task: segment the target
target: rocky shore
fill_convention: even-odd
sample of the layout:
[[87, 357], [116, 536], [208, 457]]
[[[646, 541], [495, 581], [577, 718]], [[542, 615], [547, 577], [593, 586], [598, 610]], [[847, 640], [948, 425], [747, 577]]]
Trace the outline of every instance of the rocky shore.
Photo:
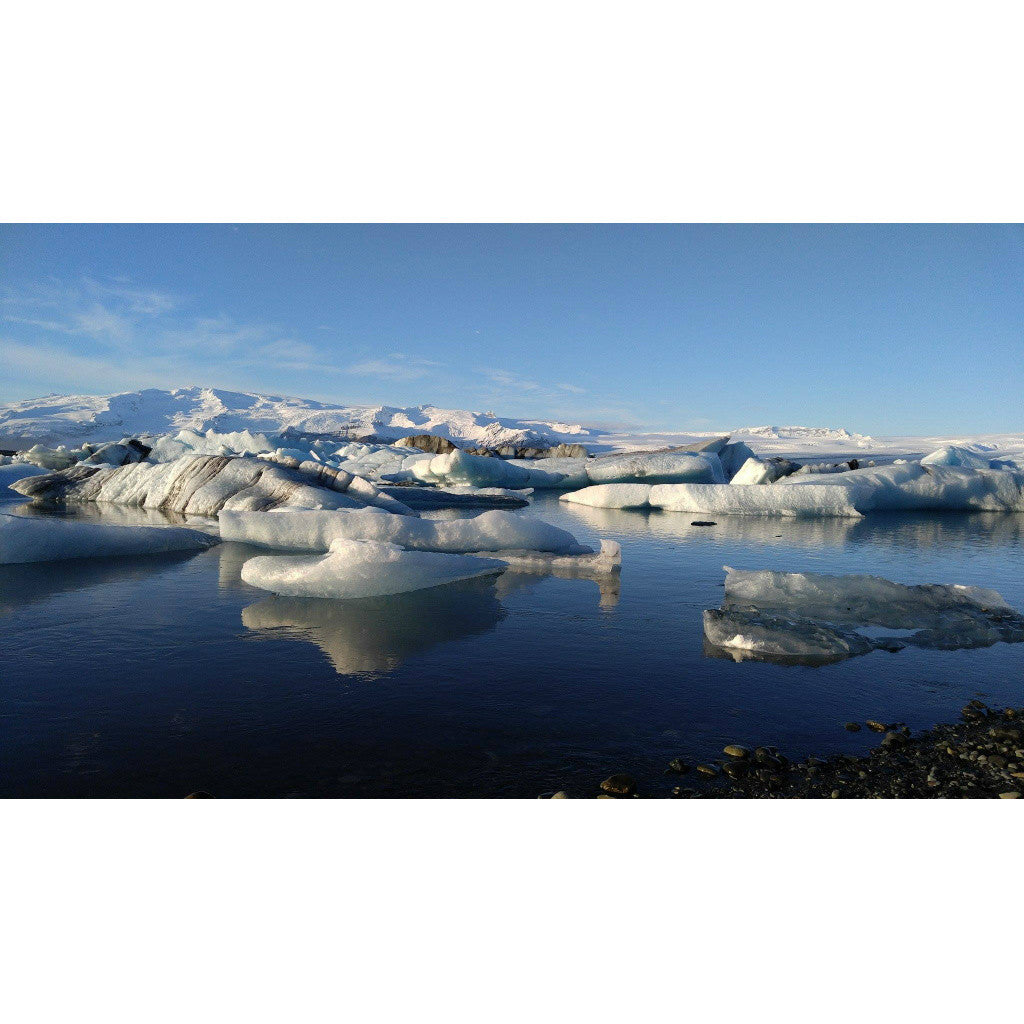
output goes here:
[[[974, 699], [963, 708], [960, 723], [939, 725], [914, 736], [903, 723], [866, 722], [863, 726], [882, 735], [879, 744], [865, 756], [836, 755], [825, 758], [809, 757], [801, 761], [791, 760], [773, 747], [748, 748], [737, 744], [726, 745], [719, 760], [694, 765], [675, 758], [666, 768], [666, 774], [679, 776], [679, 783], [670, 790], [673, 798], [761, 798], [788, 799], [915, 798], [940, 799], [1024, 797], [1024, 708], [991, 709]], [[646, 795], [642, 784], [628, 774], [617, 774], [603, 781], [593, 795], [603, 798], [633, 798], [664, 791], [664, 779]], [[849, 722], [844, 728], [859, 732], [861, 723]], [[555, 797], [571, 795], [560, 791]]]

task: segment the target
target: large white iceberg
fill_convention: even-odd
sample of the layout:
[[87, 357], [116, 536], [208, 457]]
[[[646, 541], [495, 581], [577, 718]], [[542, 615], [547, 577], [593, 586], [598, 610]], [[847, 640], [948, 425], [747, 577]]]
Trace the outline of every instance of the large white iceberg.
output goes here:
[[852, 504], [862, 513], [877, 511], [994, 511], [1015, 512], [1024, 511], [1024, 473], [998, 469], [978, 469], [917, 463], [904, 463], [853, 470], [831, 476], [789, 477], [784, 485], [771, 485], [770, 491], [782, 486], [801, 488], [811, 486], [846, 490]]
[[217, 543], [217, 539], [201, 532], [182, 528], [112, 526], [57, 517], [31, 517], [0, 514], [0, 564], [13, 564], [108, 556], [141, 555], [205, 548]]
[[1002, 469], [978, 470], [960, 467], [904, 463], [837, 472], [787, 476], [779, 483], [677, 484], [644, 485], [640, 484], [591, 487], [561, 495], [561, 500], [609, 508], [648, 508], [680, 512], [731, 515], [824, 516], [856, 516], [879, 511], [983, 511], [1024, 512], [1024, 472]]
[[488, 511], [471, 518], [444, 520], [419, 519], [371, 509], [352, 511], [271, 511], [255, 513], [225, 509], [218, 516], [222, 540], [243, 542], [281, 550], [328, 551], [336, 540], [369, 540], [397, 544], [408, 549], [455, 553], [506, 551], [542, 551], [562, 555], [594, 554], [593, 549], [581, 544], [567, 531], [531, 517], [499, 510]]
[[797, 488], [785, 484], [761, 485], [703, 484], [616, 484], [595, 486], [561, 495], [559, 500], [602, 508], [647, 508], [665, 511], [728, 515], [826, 516], [855, 517], [861, 515], [847, 491], [838, 488], [805, 486]]
[[467, 555], [408, 550], [396, 544], [375, 541], [336, 539], [326, 555], [272, 555], [255, 557], [244, 564], [241, 571], [242, 579], [251, 585], [288, 597], [309, 597], [343, 599], [374, 597], [416, 591], [483, 576], [500, 574], [507, 567], [501, 561]]
[[382, 492], [372, 483], [314, 462], [304, 463], [296, 470], [255, 459], [192, 454], [168, 463], [141, 462], [113, 468], [79, 465], [66, 471], [19, 480], [10, 486], [27, 497], [58, 503], [95, 501], [164, 509], [188, 514], [212, 516], [223, 510], [266, 510], [286, 507], [314, 509], [362, 508], [372, 505], [410, 516], [417, 515], [400, 502]]

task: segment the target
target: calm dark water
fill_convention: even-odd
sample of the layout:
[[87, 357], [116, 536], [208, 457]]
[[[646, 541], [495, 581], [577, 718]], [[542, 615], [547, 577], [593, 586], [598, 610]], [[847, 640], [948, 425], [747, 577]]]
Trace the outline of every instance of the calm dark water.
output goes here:
[[609, 773], [628, 770], [643, 779], [646, 793], [668, 792], [677, 780], [661, 773], [670, 758], [707, 759], [728, 742], [775, 744], [791, 754], [865, 750], [875, 737], [844, 731], [847, 719], [903, 720], [915, 729], [954, 718], [967, 698], [1024, 704], [1024, 644], [953, 653], [907, 649], [814, 668], [722, 660], [704, 655], [701, 610], [721, 603], [723, 566], [879, 574], [898, 581], [961, 583], [994, 587], [1017, 608], [1024, 608], [1024, 515], [896, 515], [816, 521], [720, 518], [715, 528], [692, 527], [690, 515], [602, 511], [567, 505], [542, 494], [528, 512], [569, 527], [582, 539], [610, 537], [623, 543], [623, 570], [619, 584], [506, 574], [498, 579], [374, 601], [332, 602], [275, 598], [240, 581], [240, 566], [255, 550], [229, 543], [198, 554], [0, 567], [0, 796], [181, 796], [201, 788], [220, 796], [530, 797], [557, 788], [589, 796]]

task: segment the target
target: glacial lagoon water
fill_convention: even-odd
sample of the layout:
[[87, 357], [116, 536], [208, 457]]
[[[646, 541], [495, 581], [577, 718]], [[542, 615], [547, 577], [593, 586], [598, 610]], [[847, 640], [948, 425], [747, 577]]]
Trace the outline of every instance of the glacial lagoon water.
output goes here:
[[[1024, 703], [1024, 644], [952, 652], [906, 649], [815, 667], [736, 661], [704, 652], [701, 612], [722, 602], [723, 565], [793, 571], [874, 573], [904, 583], [963, 583], [995, 588], [1017, 609], [1024, 609], [1024, 515], [892, 514], [855, 519], [805, 520], [719, 517], [715, 527], [691, 526], [692, 515], [590, 509], [540, 493], [527, 513], [567, 527], [582, 540], [616, 539], [624, 546], [621, 578], [607, 583], [515, 574], [390, 598], [345, 603], [277, 598], [242, 583], [239, 568], [256, 549], [227, 543], [199, 553], [0, 567], [0, 797], [180, 797], [199, 789], [224, 797], [529, 797], [560, 788], [575, 796], [595, 795], [599, 781], [619, 770], [637, 774], [647, 795], [667, 794], [680, 780], [662, 773], [669, 759], [709, 760], [727, 743], [772, 744], [791, 754], [865, 751], [878, 737], [843, 730], [847, 720], [903, 721], [915, 729], [954, 719], [963, 703], [975, 696], [994, 704]], [[152, 516], [93, 507], [68, 514], [142, 521]], [[9, 491], [3, 510], [24, 512], [23, 499]]]

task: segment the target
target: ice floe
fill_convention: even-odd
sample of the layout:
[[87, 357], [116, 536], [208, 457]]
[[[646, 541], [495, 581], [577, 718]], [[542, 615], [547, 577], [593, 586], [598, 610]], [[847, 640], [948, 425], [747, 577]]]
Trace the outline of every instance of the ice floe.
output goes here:
[[225, 509], [218, 516], [222, 539], [282, 550], [327, 552], [335, 540], [370, 540], [396, 544], [409, 549], [454, 553], [509, 551], [539, 551], [562, 555], [594, 554], [593, 549], [580, 543], [567, 531], [529, 516], [498, 510], [487, 511], [473, 517], [447, 520], [430, 520], [392, 514], [373, 509], [354, 511], [271, 511], [255, 513]]
[[614, 484], [594, 486], [560, 495], [562, 501], [603, 508], [642, 509], [709, 514], [730, 515], [825, 516], [856, 517], [860, 515], [849, 493], [842, 489], [822, 486], [793, 487], [786, 484], [760, 485], [704, 484]]
[[201, 532], [183, 528], [111, 526], [56, 517], [28, 517], [0, 514], [0, 564], [14, 564], [97, 557], [142, 555], [205, 548], [217, 543], [217, 538]]
[[383, 596], [427, 589], [458, 581], [499, 574], [505, 570], [505, 563], [491, 558], [407, 549], [393, 543], [339, 538], [333, 541], [326, 555], [276, 555], [258, 556], [246, 562], [241, 569], [242, 579], [249, 584], [282, 596], [350, 599]]
[[[758, 657], [836, 660], [880, 649], [897, 650], [907, 645], [952, 650], [987, 646], [1000, 642], [1024, 642], [1024, 618], [995, 591], [979, 587], [939, 584], [905, 585], [874, 576], [737, 570], [727, 567], [723, 608], [704, 611], [706, 640], [718, 647], [741, 650]], [[889, 634], [864, 627], [880, 627], [898, 632]]]
[[[824, 516], [854, 516], [883, 511], [985, 511], [1024, 512], [1024, 472], [1002, 469], [981, 469], [909, 463], [860, 468], [843, 472], [786, 476], [782, 482], [710, 484], [613, 485], [587, 488], [561, 495], [561, 500], [607, 508], [647, 508], [681, 512], [731, 515]], [[757, 465], [748, 470], [743, 466], [741, 474], [753, 476]]]
[[371, 505], [410, 516], [417, 515], [400, 502], [382, 492], [370, 482], [312, 462], [293, 469], [250, 458], [192, 455], [167, 463], [140, 462], [114, 468], [79, 465], [65, 471], [22, 479], [10, 485], [19, 493], [31, 498], [57, 503], [102, 502], [158, 508], [190, 514], [212, 516], [224, 509], [243, 510], [265, 510], [286, 507], [312, 509], [362, 508]]

